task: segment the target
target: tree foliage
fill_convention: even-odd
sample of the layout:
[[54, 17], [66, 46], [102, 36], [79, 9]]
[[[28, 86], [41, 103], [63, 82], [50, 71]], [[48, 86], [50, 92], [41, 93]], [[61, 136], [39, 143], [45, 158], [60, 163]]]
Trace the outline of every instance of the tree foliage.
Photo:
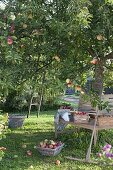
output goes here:
[[[35, 84], [40, 81], [40, 77], [42, 76], [42, 72], [46, 71], [49, 78], [49, 72], [54, 72], [56, 74], [57, 78], [64, 81], [68, 77], [79, 80], [80, 83], [85, 72], [87, 73], [92, 70], [95, 72], [95, 87], [101, 91], [104, 82], [103, 76], [108, 68], [112, 68], [113, 51], [113, 8], [113, 4], [112, 0], [101, 1], [95, 0], [73, 0], [69, 1], [65, 0], [56, 0], [52, 1], [44, 0], [38, 0], [40, 1], [32, 0], [27, 1], [19, 0], [6, 0], [8, 1], [3, 1], [6, 5], [4, 10], [0, 9], [1, 20], [0, 21], [0, 44], [1, 42], [0, 51], [0, 87], [3, 95], [3, 91], [8, 95], [8, 89], [13, 89], [27, 82], [31, 81]], [[98, 60], [98, 64], [93, 66], [90, 62], [95, 56]]]

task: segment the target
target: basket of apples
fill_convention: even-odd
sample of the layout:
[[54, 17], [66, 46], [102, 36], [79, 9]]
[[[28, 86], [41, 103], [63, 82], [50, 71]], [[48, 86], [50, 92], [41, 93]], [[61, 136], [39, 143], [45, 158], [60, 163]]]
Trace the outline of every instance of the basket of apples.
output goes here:
[[50, 156], [54, 156], [60, 153], [64, 145], [65, 144], [60, 141], [56, 142], [52, 140], [45, 139], [44, 141], [40, 142], [40, 143], [37, 147], [38, 151], [43, 155]]

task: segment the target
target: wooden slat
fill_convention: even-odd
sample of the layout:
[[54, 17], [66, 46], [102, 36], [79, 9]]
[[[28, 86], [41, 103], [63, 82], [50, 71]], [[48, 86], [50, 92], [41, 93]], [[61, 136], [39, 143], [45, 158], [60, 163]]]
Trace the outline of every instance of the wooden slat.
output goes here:
[[[93, 130], [94, 126], [94, 125], [89, 124], [88, 122], [88, 124], [84, 123], [86, 124], [81, 123], [67, 122], [62, 120], [62, 122], [65, 122], [67, 124], [73, 125], [77, 127], [88, 129]], [[104, 126], [98, 126], [97, 124], [96, 129], [97, 130], [110, 129], [112, 129], [113, 128], [113, 124], [112, 126], [108, 126], [102, 125]]]

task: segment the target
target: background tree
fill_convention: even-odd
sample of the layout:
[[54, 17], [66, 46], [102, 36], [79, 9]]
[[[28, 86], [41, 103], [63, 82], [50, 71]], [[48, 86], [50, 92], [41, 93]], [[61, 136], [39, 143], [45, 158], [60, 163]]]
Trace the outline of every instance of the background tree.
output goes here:
[[[70, 4], [71, 21], [70, 27], [73, 28], [71, 32], [72, 36], [76, 38], [75, 47], [78, 52], [78, 56], [79, 56], [81, 52], [81, 56], [80, 60], [83, 61], [85, 56], [88, 63], [92, 56], [93, 59], [95, 57], [97, 60], [95, 67], [94, 65], [95, 90], [101, 95], [103, 87], [104, 76], [105, 74], [106, 69], [105, 69], [108, 63], [107, 62], [108, 59], [113, 59], [113, 51], [112, 53], [113, 47], [113, 36], [112, 38], [113, 30], [113, 16], [112, 18], [113, 12], [113, 2], [111, 1], [96, 1], [98, 0], [90, 1], [74, 1], [72, 0]], [[78, 27], [74, 26], [75, 24], [76, 26], [78, 22]], [[111, 60], [111, 64], [110, 68], [112, 66], [112, 62]]]

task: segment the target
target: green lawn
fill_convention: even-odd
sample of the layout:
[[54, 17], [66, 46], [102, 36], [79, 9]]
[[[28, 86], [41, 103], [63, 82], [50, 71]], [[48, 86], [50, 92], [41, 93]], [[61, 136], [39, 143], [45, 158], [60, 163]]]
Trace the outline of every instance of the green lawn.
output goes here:
[[[0, 163], [0, 170], [28, 170], [32, 169], [37, 170], [112, 170], [113, 168], [113, 167], [106, 167], [96, 166], [92, 164], [86, 164], [79, 162], [68, 160], [64, 157], [67, 156], [72, 156], [82, 158], [84, 158], [89, 144], [91, 135], [90, 131], [83, 129], [80, 130], [79, 133], [75, 132], [71, 134], [66, 134], [60, 135], [58, 140], [60, 140], [65, 143], [65, 146], [62, 151], [58, 156], [52, 157], [41, 156], [39, 152], [33, 147], [35, 146], [41, 141], [47, 138], [48, 139], [53, 139], [54, 141], [54, 125], [53, 123], [55, 111], [54, 112], [50, 111], [51, 112], [43, 112], [41, 113], [39, 118], [36, 117], [35, 113], [31, 115], [27, 120], [27, 117], [25, 121], [23, 127], [18, 129], [12, 130], [7, 132], [6, 137], [6, 138], [1, 140], [0, 142], [0, 146], [3, 146], [7, 148], [5, 152], [5, 156], [1, 162]], [[113, 145], [113, 139], [112, 141], [113, 131], [111, 130], [109, 131], [103, 131], [99, 133], [99, 137], [97, 146], [96, 147], [92, 146], [92, 156], [96, 154], [96, 152], [98, 152], [100, 145], [103, 145], [105, 141]], [[33, 156], [27, 156], [26, 152], [27, 150], [31, 150], [33, 154], [31, 155]], [[60, 166], [55, 165], [55, 162], [58, 158], [61, 162]], [[21, 145], [26, 144], [27, 148], [23, 149]]]

